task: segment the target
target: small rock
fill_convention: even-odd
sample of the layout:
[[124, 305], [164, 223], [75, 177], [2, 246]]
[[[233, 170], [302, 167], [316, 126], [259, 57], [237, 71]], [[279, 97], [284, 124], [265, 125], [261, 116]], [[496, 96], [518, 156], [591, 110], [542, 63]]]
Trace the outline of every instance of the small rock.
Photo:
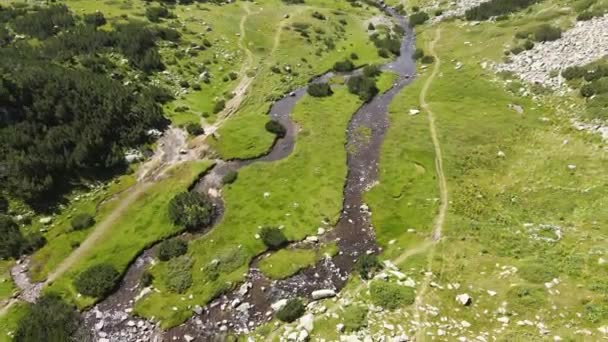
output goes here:
[[465, 293], [466, 294], [461, 294], [456, 296], [456, 301], [460, 303], [460, 304], [464, 306], [468, 306], [472, 303], [472, 299], [469, 295]]
[[277, 301], [272, 304], [271, 303], [271, 307], [274, 311], [278, 311], [284, 307], [287, 303], [287, 299], [282, 299]]
[[194, 341], [194, 337], [191, 336], [186, 334], [186, 335], [183, 336], [185, 341], [187, 342], [191, 342]]
[[52, 217], [43, 217], [45, 218], [40, 218], [39, 223], [46, 225], [50, 224], [52, 221], [53, 220]]
[[312, 295], [313, 300], [318, 300], [336, 296], [336, 292], [334, 290], [328, 289], [324, 289], [320, 290], [314, 291], [313, 290]]

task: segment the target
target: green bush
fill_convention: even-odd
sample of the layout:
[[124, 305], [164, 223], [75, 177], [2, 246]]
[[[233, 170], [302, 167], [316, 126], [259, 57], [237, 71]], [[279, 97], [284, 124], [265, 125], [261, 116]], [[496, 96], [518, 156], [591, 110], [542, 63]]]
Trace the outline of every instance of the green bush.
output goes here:
[[191, 229], [204, 228], [211, 224], [213, 217], [213, 205], [211, 201], [206, 195], [193, 191], [191, 192], [184, 192], [177, 195], [169, 202], [169, 216], [173, 222], [187, 229]]
[[350, 54], [350, 59], [354, 60], [358, 60], [359, 58], [358, 54], [353, 52], [353, 53]]
[[465, 18], [470, 21], [476, 20], [477, 21], [490, 19], [492, 17], [496, 17], [512, 13], [516, 11], [524, 9], [543, 0], [489, 0], [491, 1], [484, 2], [479, 5], [466, 10], [465, 14]]
[[389, 310], [393, 310], [405, 305], [410, 305], [414, 303], [415, 299], [415, 291], [411, 288], [388, 282], [380, 281], [373, 281], [370, 286], [370, 291], [371, 299], [374, 304]]
[[596, 94], [596, 91], [593, 85], [591, 84], [584, 84], [580, 89], [580, 93], [583, 97], [587, 98], [591, 97]]
[[287, 301], [286, 305], [278, 311], [277, 311], [276, 315], [277, 319], [281, 320], [281, 321], [289, 323], [294, 321], [302, 316], [305, 312], [305, 308], [304, 304], [300, 298], [294, 298]]
[[317, 97], [324, 97], [331, 96], [333, 93], [331, 88], [329, 84], [325, 83], [313, 83], [308, 86], [307, 91], [310, 96]]
[[562, 32], [560, 28], [552, 26], [547, 24], [544, 24], [537, 27], [534, 31], [533, 36], [534, 40], [540, 42], [553, 41], [561, 38]]
[[77, 231], [86, 229], [94, 225], [95, 221], [93, 216], [87, 213], [83, 213], [76, 215], [71, 221], [71, 226], [73, 230]]
[[106, 24], [106, 19], [103, 14], [104, 13], [98, 12], [90, 14], [88, 14], [84, 15], [83, 19], [86, 24], [89, 25], [96, 27], [102, 26]]
[[45, 341], [52, 342], [77, 341], [76, 336], [79, 328], [83, 326], [80, 316], [75, 307], [67, 304], [56, 294], [47, 294], [42, 297], [34, 304], [29, 304], [26, 310], [26, 314], [19, 320], [13, 340], [16, 342], [32, 342]]
[[83, 295], [95, 298], [100, 298], [110, 293], [115, 287], [120, 278], [120, 274], [111, 264], [99, 264], [90, 267], [78, 275], [74, 281], [74, 286], [79, 293]]
[[352, 61], [348, 59], [344, 59], [346, 60], [335, 62], [335, 63], [333, 67], [333, 70], [337, 72], [348, 72], [354, 70], [355, 67]]
[[168, 9], [166, 7], [158, 6], [151, 6], [147, 8], [146, 9], [145, 14], [146, 18], [152, 22], [156, 23], [161, 21], [159, 20], [162, 18], [166, 18], [170, 17], [170, 13]]
[[534, 48], [535, 44], [530, 40], [526, 40], [523, 45], [523, 48], [526, 50], [530, 50]]
[[178, 238], [174, 238], [172, 239], [166, 240], [160, 243], [157, 253], [158, 258], [162, 261], [167, 261], [173, 258], [186, 254], [188, 249], [188, 244], [184, 241]]
[[225, 100], [221, 99], [223, 100], [219, 100], [214, 104], [213, 113], [215, 114], [219, 113], [223, 110], [224, 110], [226, 104]]
[[374, 64], [366, 66], [363, 68], [363, 72], [364, 76], [369, 77], [375, 77], [380, 75], [382, 73], [381, 72], [380, 68], [376, 65], [372, 65]]
[[592, 323], [598, 323], [603, 321], [608, 320], [608, 298], [604, 298], [603, 300], [598, 303], [593, 302], [585, 305], [585, 318]]
[[573, 66], [567, 68], [562, 71], [562, 75], [566, 80], [570, 80], [580, 78], [582, 78], [587, 72], [585, 68], [577, 66]]
[[521, 46], [516, 46], [512, 48], [511, 47], [510, 53], [514, 55], [517, 55], [523, 52], [524, 50], [525, 49]]
[[374, 273], [378, 270], [382, 269], [382, 265], [378, 259], [376, 255], [371, 255], [363, 254], [357, 261], [355, 265], [355, 270], [359, 273], [362, 278], [366, 280], [371, 279]]
[[238, 177], [238, 172], [233, 170], [231, 170], [227, 172], [222, 179], [222, 183], [225, 184], [231, 184], [235, 182]]
[[22, 251], [24, 245], [26, 241], [18, 227], [16, 223], [8, 216], [0, 215], [0, 236], [2, 237], [0, 240], [0, 259], [17, 258], [19, 257]]
[[263, 227], [260, 232], [260, 236], [265, 245], [270, 249], [278, 249], [286, 244], [287, 244], [288, 240], [280, 229], [275, 227]]
[[375, 30], [375, 25], [374, 27], [373, 23], [370, 22], [368, 25], [368, 30], [372, 31]]
[[416, 12], [409, 16], [409, 25], [413, 27], [424, 24], [429, 18], [429, 15], [425, 12]]
[[414, 52], [412, 57], [416, 60], [418, 60], [425, 56], [423, 49], [419, 48], [416, 48], [415, 52]]
[[192, 284], [192, 267], [193, 263], [191, 259], [186, 256], [181, 256], [183, 257], [176, 258], [169, 261], [167, 267], [167, 272], [164, 276], [165, 282], [165, 286], [170, 290], [177, 293], [184, 293]]
[[203, 135], [205, 132], [203, 128], [200, 124], [194, 123], [189, 123], [186, 127], [186, 131], [192, 136], [196, 136]]
[[9, 203], [7, 199], [4, 196], [0, 195], [0, 214], [5, 214], [8, 212], [9, 208]]
[[279, 122], [274, 120], [269, 120], [265, 125], [265, 129], [269, 132], [274, 134], [279, 138], [283, 138], [287, 132], [285, 127], [280, 123]]
[[355, 332], [367, 326], [367, 320], [368, 310], [366, 307], [358, 305], [351, 305], [345, 309], [342, 316], [342, 320], [344, 325], [345, 331], [350, 332]]
[[353, 76], [348, 79], [347, 85], [349, 92], [353, 93], [358, 95], [360, 99], [366, 102], [370, 101], [379, 91], [375, 83], [375, 79], [363, 76]]

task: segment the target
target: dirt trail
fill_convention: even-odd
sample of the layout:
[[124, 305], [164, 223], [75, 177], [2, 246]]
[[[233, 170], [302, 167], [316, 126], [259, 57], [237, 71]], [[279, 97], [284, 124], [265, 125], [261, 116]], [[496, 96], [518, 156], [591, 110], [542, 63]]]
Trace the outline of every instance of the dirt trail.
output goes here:
[[245, 43], [246, 31], [246, 22], [250, 15], [254, 14], [250, 9], [248, 4], [244, 4], [243, 7], [245, 13], [242, 17], [239, 24], [239, 35], [238, 45], [241, 50], [245, 52], [246, 56], [246, 60], [241, 67], [239, 74], [242, 75], [239, 83], [233, 91], [234, 97], [227, 102], [225, 107], [218, 116], [218, 120], [212, 125], [205, 127], [205, 135], [212, 134], [229, 118], [239, 109], [245, 98], [247, 92], [255, 77], [251, 77], [247, 74], [249, 69], [253, 68], [254, 60], [253, 52], [249, 49]]
[[418, 330], [416, 336], [416, 342], [424, 339], [424, 326], [421, 321], [421, 308], [432, 277], [431, 269], [432, 263], [435, 256], [435, 244], [441, 239], [444, 224], [449, 202], [449, 197], [446, 180], [443, 168], [443, 162], [441, 144], [437, 134], [435, 119], [435, 115], [426, 101], [426, 96], [431, 85], [438, 74], [441, 66], [441, 61], [435, 50], [435, 46], [439, 41], [441, 37], [441, 30], [439, 27], [436, 31], [434, 40], [429, 44], [429, 52], [435, 59], [435, 63], [431, 74], [424, 84], [421, 92], [419, 98], [420, 105], [423, 111], [427, 113], [427, 117], [429, 122], [429, 129], [434, 146], [435, 156], [435, 165], [440, 197], [440, 204], [437, 215], [435, 218], [432, 233], [431, 232], [432, 243], [430, 244], [431, 250], [428, 256], [428, 269], [423, 281], [419, 285], [415, 303], [414, 317], [421, 323], [422, 329]]

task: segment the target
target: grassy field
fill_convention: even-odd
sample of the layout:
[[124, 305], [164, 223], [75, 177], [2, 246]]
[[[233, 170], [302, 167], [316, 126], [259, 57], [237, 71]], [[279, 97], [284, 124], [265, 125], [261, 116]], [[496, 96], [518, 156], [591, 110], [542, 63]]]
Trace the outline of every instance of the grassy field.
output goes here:
[[[369, 311], [367, 334], [390, 335], [387, 324], [403, 327], [406, 334], [421, 339], [451, 340], [462, 336], [470, 340], [486, 332], [486, 338], [508, 341], [553, 340], [557, 335], [564, 340], [596, 340], [601, 338], [597, 330], [608, 321], [606, 282], [606, 245], [608, 217], [602, 208], [606, 206], [606, 170], [608, 154], [597, 137], [571, 129], [569, 118], [581, 109], [579, 99], [551, 95], [522, 97], [518, 88], [527, 86], [512, 78], [501, 78], [481, 66], [484, 62], [501, 60], [504, 49], [513, 43], [515, 30], [545, 22], [568, 22], [573, 12], [559, 10], [559, 2], [541, 4], [537, 10], [515, 15], [512, 21], [471, 26], [455, 22], [440, 24], [442, 35], [436, 49], [442, 65], [437, 77], [433, 80], [426, 99], [435, 114], [449, 191], [449, 209], [443, 239], [435, 245], [427, 242], [436, 211], [437, 186], [435, 177], [434, 154], [426, 114], [409, 115], [409, 109], [420, 109], [419, 94], [433, 67], [420, 69], [418, 79], [398, 96], [390, 108], [391, 124], [382, 149], [379, 183], [364, 197], [372, 210], [378, 240], [385, 249], [381, 258], [403, 261], [397, 265], [406, 276], [415, 280], [419, 303], [390, 313]], [[342, 322], [342, 305], [327, 301], [328, 313], [318, 316], [312, 338], [338, 338], [335, 325]], [[342, 295], [345, 302], [369, 304], [366, 286], [353, 278]], [[435, 35], [435, 27], [418, 30], [418, 45], [428, 51], [428, 43]], [[455, 296], [467, 292], [473, 299], [473, 304], [467, 308], [454, 301]], [[511, 105], [523, 106], [524, 114], [518, 114]], [[432, 271], [426, 282], [424, 272]]]
[[10, 308], [8, 312], [0, 320], [0, 342], [9, 342], [13, 341], [12, 335], [16, 329], [19, 321], [26, 313], [26, 304], [22, 303], [18, 303]]
[[182, 163], [169, 170], [166, 178], [152, 185], [143, 192], [114, 225], [111, 231], [107, 232], [105, 238], [96, 245], [94, 249], [90, 250], [65, 274], [47, 288], [47, 292], [57, 292], [70, 299], [74, 300], [81, 307], [93, 304], [94, 298], [79, 297], [72, 285], [74, 278], [81, 272], [93, 265], [101, 263], [110, 263], [122, 272], [142, 249], [166, 237], [179, 233], [182, 229], [174, 225], [170, 220], [167, 213], [167, 204], [174, 195], [184, 191], [206, 170], [213, 164], [208, 161]]
[[[193, 270], [207, 270], [212, 260], [219, 259], [218, 278], [212, 281], [205, 272], [193, 272], [193, 285], [184, 296], [168, 292], [154, 293], [136, 303], [135, 310], [138, 314], [159, 319], [164, 327], [179, 324], [191, 315], [190, 305], [208, 302], [220, 291], [241, 281], [251, 258], [265, 250], [262, 242], [254, 237], [262, 225], [282, 226], [287, 237], [292, 240], [299, 240], [310, 234], [314, 234], [324, 219], [334, 223], [338, 218], [342, 203], [342, 191], [346, 168], [346, 158], [344, 149], [346, 124], [361, 103], [356, 96], [348, 93], [345, 88], [339, 88], [331, 97], [323, 98], [304, 97], [296, 106], [293, 117], [300, 128], [294, 152], [286, 159], [268, 164], [258, 163], [241, 170], [237, 182], [223, 190], [226, 210], [222, 221], [206, 235], [190, 243], [189, 254], [194, 261]], [[193, 299], [184, 301], [179, 298], [191, 295]]]
[[329, 245], [321, 247], [320, 249], [283, 249], [273, 253], [269, 253], [269, 255], [260, 261], [258, 266], [261, 272], [266, 276], [272, 279], [285, 279], [295, 274], [303, 269], [313, 265], [320, 260], [324, 258], [334, 256], [338, 251], [338, 246], [334, 243]]
[[6, 300], [12, 296], [16, 289], [11, 277], [10, 272], [10, 268], [15, 264], [11, 261], [2, 260], [0, 263], [0, 301]]
[[[381, 62], [383, 59], [378, 56], [376, 49], [369, 40], [365, 23], [368, 18], [379, 13], [375, 8], [355, 8], [344, 2], [321, 0], [306, 1], [304, 5], [287, 5], [277, 0], [261, 2], [252, 8], [255, 14], [250, 16], [248, 23], [251, 28], [246, 35], [247, 46], [251, 46], [258, 63], [255, 78], [241, 109], [218, 132], [219, 138], [211, 143], [223, 158], [245, 158], [259, 155], [265, 152], [274, 138], [264, 130], [264, 125], [267, 120], [267, 113], [273, 100], [280, 98], [284, 94], [306, 84], [309, 79], [330, 70], [335, 62], [350, 57], [351, 53], [356, 53], [358, 58], [352, 62], [358, 65]], [[321, 20], [311, 17], [316, 10], [326, 16], [326, 20]], [[290, 18], [283, 18], [287, 14]]]

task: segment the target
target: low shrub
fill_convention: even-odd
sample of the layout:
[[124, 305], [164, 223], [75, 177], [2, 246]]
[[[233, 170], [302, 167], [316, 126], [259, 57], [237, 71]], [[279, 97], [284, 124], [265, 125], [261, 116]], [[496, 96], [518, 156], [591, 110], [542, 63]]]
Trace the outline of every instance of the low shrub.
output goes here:
[[598, 323], [603, 321], [608, 320], [608, 297], [598, 303], [594, 302], [589, 303], [585, 305], [585, 318], [592, 323]]
[[200, 124], [194, 123], [189, 123], [186, 127], [186, 131], [192, 136], [196, 136], [203, 135], [205, 132], [203, 128]]
[[166, 240], [160, 243], [157, 253], [157, 257], [162, 261], [167, 261], [173, 258], [186, 254], [188, 249], [188, 244], [184, 241], [177, 238]]
[[227, 172], [222, 179], [222, 183], [225, 184], [231, 184], [235, 182], [238, 176], [238, 172], [233, 170], [231, 170]]
[[297, 298], [289, 299], [286, 304], [281, 309], [277, 311], [276, 315], [277, 319], [278, 319], [284, 322], [290, 323], [301, 317], [305, 312], [305, 308], [304, 304], [301, 299]]
[[331, 96], [333, 93], [331, 88], [329, 84], [325, 83], [313, 83], [308, 86], [307, 90], [308, 94], [314, 97], [324, 97]]
[[337, 72], [348, 72], [354, 70], [355, 67], [352, 61], [348, 59], [344, 59], [346, 60], [336, 62], [333, 67], [333, 70]]
[[510, 288], [507, 294], [509, 301], [515, 308], [523, 310], [528, 310], [542, 306], [546, 301], [546, 295], [544, 289], [540, 286], [529, 286], [519, 285]]
[[185, 256], [181, 256], [181, 257], [173, 259], [168, 262], [166, 275], [165, 273], [164, 277], [165, 281], [165, 286], [170, 290], [177, 293], [184, 293], [192, 284], [192, 268], [193, 262], [189, 257]]
[[559, 276], [557, 269], [548, 262], [536, 261], [532, 261], [520, 267], [518, 272], [521, 277], [525, 280], [536, 284], [540, 284], [551, 281]]
[[72, 229], [76, 231], [86, 229], [94, 225], [95, 221], [93, 216], [87, 213], [83, 213], [76, 215], [71, 221], [71, 225]]
[[523, 48], [526, 50], [530, 50], [534, 48], [535, 44], [530, 40], [526, 40], [523, 45]]
[[350, 332], [354, 332], [358, 331], [367, 326], [368, 322], [367, 320], [368, 310], [366, 307], [358, 305], [351, 305], [345, 309], [343, 314], [342, 319], [344, 326], [345, 331]]
[[13, 339], [16, 342], [53, 341], [70, 341], [79, 340], [76, 336], [79, 328], [83, 326], [80, 316], [76, 308], [64, 302], [59, 295], [53, 294], [47, 294], [42, 297], [34, 304], [29, 304], [26, 310], [26, 312], [18, 322], [16, 330]]
[[169, 216], [174, 223], [188, 229], [203, 228], [211, 224], [213, 217], [213, 205], [211, 201], [206, 195], [194, 191], [192, 192], [184, 192], [177, 195], [170, 201], [168, 206]]
[[214, 104], [213, 113], [216, 114], [224, 110], [226, 103], [224, 99], [218, 101]]
[[21, 232], [17, 224], [8, 216], [0, 215], [0, 236], [2, 237], [0, 240], [0, 259], [17, 258], [21, 255], [23, 247], [26, 241]]
[[363, 68], [363, 72], [364, 76], [369, 77], [375, 77], [380, 75], [382, 73], [381, 72], [380, 68], [376, 65], [372, 65], [374, 64], [366, 66]]
[[419, 48], [416, 48], [416, 49], [412, 56], [415, 60], [418, 60], [425, 56], [423, 49]]
[[286, 129], [282, 124], [277, 121], [273, 120], [269, 120], [265, 125], [265, 129], [269, 132], [274, 134], [279, 138], [283, 138], [286, 134]]
[[145, 270], [142, 274], [140, 278], [140, 286], [143, 287], [147, 287], [151, 285], [154, 279], [154, 277], [151, 272], [150, 272], [147, 270]]
[[363, 76], [353, 76], [348, 79], [347, 84], [348, 90], [352, 93], [358, 95], [362, 101], [367, 102], [371, 100], [379, 91], [375, 83], [375, 79]]
[[371, 299], [374, 304], [389, 310], [393, 310], [405, 305], [410, 305], [414, 303], [415, 299], [415, 291], [411, 288], [388, 282], [380, 281], [373, 281], [370, 286], [370, 291]]
[[413, 13], [413, 14], [409, 16], [409, 25], [413, 27], [424, 24], [428, 19], [429, 21], [429, 15], [425, 12], [421, 11], [419, 12]]
[[382, 269], [382, 265], [378, 259], [376, 255], [371, 255], [363, 254], [357, 261], [355, 266], [355, 270], [360, 274], [361, 278], [366, 280], [372, 278], [374, 273], [378, 270]]
[[99, 264], [90, 267], [78, 275], [74, 281], [74, 286], [79, 293], [83, 295], [95, 298], [100, 298], [110, 293], [115, 287], [120, 278], [120, 274], [111, 264]]
[[534, 30], [533, 37], [535, 41], [540, 42], [553, 41], [561, 38], [562, 32], [560, 28], [552, 26], [547, 24], [544, 24], [539, 26]]
[[270, 249], [278, 249], [286, 244], [287, 244], [288, 240], [280, 229], [275, 227], [263, 227], [260, 232], [260, 236], [265, 245]]

